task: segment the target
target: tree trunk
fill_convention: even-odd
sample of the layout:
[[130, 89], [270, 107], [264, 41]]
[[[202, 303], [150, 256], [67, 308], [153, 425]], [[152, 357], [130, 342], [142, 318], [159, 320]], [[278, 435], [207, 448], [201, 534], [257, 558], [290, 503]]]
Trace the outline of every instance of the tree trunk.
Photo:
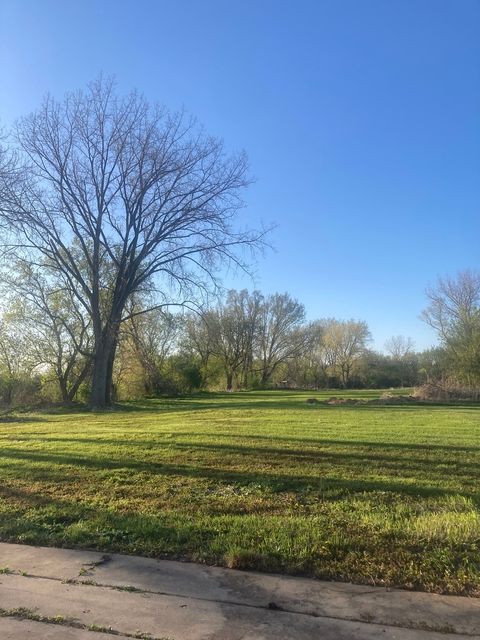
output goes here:
[[232, 391], [233, 385], [233, 373], [231, 372], [227, 372], [226, 376], [227, 380], [226, 389], [228, 391]]
[[106, 394], [105, 392], [106, 400], [106, 404], [109, 405], [116, 400], [116, 391], [113, 384], [113, 370], [116, 352], [117, 344], [117, 337], [115, 337], [108, 356], [107, 367]]
[[62, 376], [58, 376], [58, 380], [63, 404], [69, 404], [71, 399], [70, 398], [67, 386], [67, 382], [65, 378]]
[[249, 373], [251, 369], [251, 364], [248, 360], [244, 367], [243, 372], [243, 388], [246, 389], [248, 388], [249, 374]]
[[75, 380], [68, 390], [68, 395], [67, 402], [73, 403], [76, 395], [82, 383], [84, 382], [91, 370], [91, 362], [87, 361]]
[[269, 380], [270, 374], [269, 370], [267, 369], [263, 369], [261, 375], [261, 386], [264, 387], [266, 386]]
[[101, 340], [100, 344], [96, 346], [93, 366], [92, 385], [90, 399], [90, 407], [97, 409], [101, 409], [111, 404], [112, 398], [112, 387], [113, 367], [117, 341], [116, 332], [112, 332]]
[[96, 350], [93, 368], [92, 385], [90, 397], [90, 406], [95, 409], [99, 408], [103, 408], [108, 404], [107, 387], [109, 385], [108, 376], [108, 353], [103, 347]]
[[5, 401], [5, 405], [7, 406], [11, 406], [12, 405], [13, 395], [13, 381], [10, 377], [7, 381], [7, 382], [4, 394]]

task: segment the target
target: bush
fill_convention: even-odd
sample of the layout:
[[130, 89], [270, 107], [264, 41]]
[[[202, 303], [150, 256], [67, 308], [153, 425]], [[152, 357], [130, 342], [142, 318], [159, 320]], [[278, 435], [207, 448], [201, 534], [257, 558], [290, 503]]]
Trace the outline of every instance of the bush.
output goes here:
[[40, 377], [20, 377], [0, 376], [0, 405], [6, 407], [35, 404], [40, 400], [42, 386]]
[[193, 361], [190, 358], [180, 355], [170, 357], [164, 372], [165, 378], [165, 392], [170, 393], [189, 393], [201, 390], [204, 386], [204, 376], [200, 364]]
[[433, 383], [433, 382], [426, 383], [418, 387], [414, 391], [414, 396], [422, 400], [446, 402], [451, 401], [480, 401], [480, 387], [463, 385], [457, 381], [451, 380], [446, 380]]

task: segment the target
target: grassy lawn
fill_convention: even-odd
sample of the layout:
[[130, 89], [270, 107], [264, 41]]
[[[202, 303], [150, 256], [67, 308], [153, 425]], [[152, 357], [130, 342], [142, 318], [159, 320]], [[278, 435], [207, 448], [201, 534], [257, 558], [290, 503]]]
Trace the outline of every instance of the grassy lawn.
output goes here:
[[[332, 406], [305, 403], [308, 397], [326, 398], [340, 393], [254, 392], [234, 394], [213, 394], [186, 399], [158, 400], [126, 405], [122, 411], [98, 414], [84, 412], [46, 413], [14, 416], [0, 423], [0, 538], [5, 541], [92, 548], [161, 557], [182, 558], [228, 566], [453, 593], [480, 595], [480, 407], [412, 406]], [[379, 395], [368, 391], [343, 394], [358, 397]]]

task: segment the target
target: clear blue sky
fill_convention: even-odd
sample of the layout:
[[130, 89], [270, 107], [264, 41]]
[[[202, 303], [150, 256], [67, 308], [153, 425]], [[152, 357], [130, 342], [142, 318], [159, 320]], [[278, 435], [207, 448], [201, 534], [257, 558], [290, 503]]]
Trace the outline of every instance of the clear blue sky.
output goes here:
[[[417, 317], [424, 305], [424, 287], [439, 275], [479, 267], [480, 213], [480, 0], [242, 0], [0, 0], [0, 120], [7, 126], [14, 118], [35, 108], [47, 90], [60, 97], [66, 90], [82, 87], [101, 72], [117, 76], [120, 92], [135, 88], [174, 109], [183, 106], [199, 118], [208, 131], [224, 138], [229, 149], [245, 148], [257, 181], [248, 191], [245, 215], [248, 224], [277, 223], [271, 239], [277, 250], [259, 261], [256, 286], [266, 292], [287, 290], [306, 305], [309, 318], [332, 316], [367, 320], [379, 349], [391, 334], [412, 335], [420, 349], [434, 342], [434, 336]], [[252, 286], [251, 281], [229, 279], [231, 286]]]

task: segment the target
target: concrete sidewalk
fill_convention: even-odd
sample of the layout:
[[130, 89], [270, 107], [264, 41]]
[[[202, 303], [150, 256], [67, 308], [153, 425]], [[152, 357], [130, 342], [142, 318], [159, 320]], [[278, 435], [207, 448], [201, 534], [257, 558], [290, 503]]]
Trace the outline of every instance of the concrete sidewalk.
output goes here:
[[183, 640], [368, 640], [379, 638], [387, 640], [441, 640], [480, 637], [480, 600], [437, 595], [230, 570], [194, 564], [84, 551], [44, 548], [0, 543], [0, 640], [106, 640], [110, 638], [139, 638]]

